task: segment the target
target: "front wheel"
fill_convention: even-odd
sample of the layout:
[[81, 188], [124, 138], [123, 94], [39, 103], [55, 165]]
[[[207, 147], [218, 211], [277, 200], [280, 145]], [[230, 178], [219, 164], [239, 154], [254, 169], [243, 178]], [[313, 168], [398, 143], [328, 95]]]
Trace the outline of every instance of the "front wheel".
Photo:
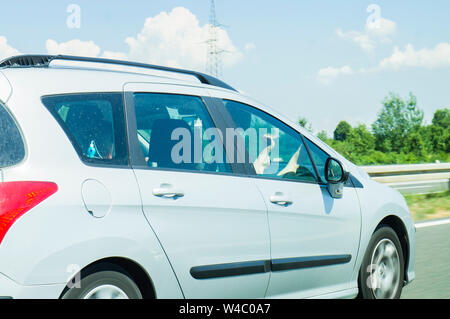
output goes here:
[[404, 271], [404, 259], [401, 244], [395, 231], [386, 225], [377, 229], [370, 240], [359, 274], [359, 297], [366, 299], [396, 299], [400, 298], [403, 285]]

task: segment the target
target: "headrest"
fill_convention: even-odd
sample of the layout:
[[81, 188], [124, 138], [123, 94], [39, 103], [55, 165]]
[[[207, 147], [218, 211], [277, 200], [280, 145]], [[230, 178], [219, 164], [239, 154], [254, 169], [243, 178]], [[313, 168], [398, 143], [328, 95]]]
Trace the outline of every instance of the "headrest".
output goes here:
[[[172, 119], [159, 119], [154, 122], [151, 132], [149, 154], [148, 153], [149, 163], [157, 163], [157, 167], [181, 169], [194, 169], [195, 165], [193, 162], [193, 155], [194, 149], [193, 140], [194, 142], [193, 134], [188, 124], [184, 120]], [[178, 164], [173, 162], [171, 154], [173, 147], [181, 141], [179, 140], [172, 140], [172, 133], [178, 128], [186, 129], [189, 133], [190, 158], [190, 163], [186, 163], [182, 162]]]

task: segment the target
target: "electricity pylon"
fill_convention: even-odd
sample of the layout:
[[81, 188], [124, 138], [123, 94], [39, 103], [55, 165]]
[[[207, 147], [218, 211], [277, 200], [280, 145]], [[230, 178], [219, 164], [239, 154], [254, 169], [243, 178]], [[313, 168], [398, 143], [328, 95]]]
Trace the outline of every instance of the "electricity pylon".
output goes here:
[[208, 40], [206, 41], [207, 45], [207, 52], [206, 73], [216, 77], [219, 77], [221, 73], [221, 55], [224, 51], [219, 48], [217, 31], [220, 25], [218, 24], [216, 19], [215, 4], [215, 0], [210, 0], [210, 8], [209, 27], [209, 31]]

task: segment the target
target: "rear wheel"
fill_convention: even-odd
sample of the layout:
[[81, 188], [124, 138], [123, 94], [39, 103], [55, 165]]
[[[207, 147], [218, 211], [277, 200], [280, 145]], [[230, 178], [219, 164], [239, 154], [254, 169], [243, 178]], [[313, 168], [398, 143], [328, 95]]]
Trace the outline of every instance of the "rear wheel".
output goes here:
[[387, 226], [382, 226], [375, 231], [370, 241], [360, 270], [359, 279], [359, 297], [367, 299], [396, 299], [400, 298], [403, 285], [404, 271], [404, 259], [401, 244], [395, 231], [391, 228]]
[[103, 264], [98, 266], [97, 266], [86, 273], [81, 272], [81, 279], [79, 283], [66, 288], [61, 298], [64, 299], [142, 299], [142, 295], [138, 287], [131, 277], [120, 267], [110, 264]]

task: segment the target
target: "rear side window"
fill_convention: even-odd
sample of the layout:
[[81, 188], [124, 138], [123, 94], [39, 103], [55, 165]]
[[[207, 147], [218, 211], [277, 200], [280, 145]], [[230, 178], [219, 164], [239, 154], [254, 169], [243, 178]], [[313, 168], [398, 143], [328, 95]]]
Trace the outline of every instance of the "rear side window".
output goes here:
[[2, 104], [0, 104], [0, 168], [14, 165], [20, 162], [24, 159], [25, 155], [25, 149], [23, 140], [20, 132], [13, 118], [12, 117]]
[[43, 97], [42, 101], [64, 130], [83, 161], [89, 164], [112, 165], [128, 165], [128, 150], [126, 138], [125, 120], [122, 93], [90, 93], [88, 94], [78, 94], [47, 96]]

